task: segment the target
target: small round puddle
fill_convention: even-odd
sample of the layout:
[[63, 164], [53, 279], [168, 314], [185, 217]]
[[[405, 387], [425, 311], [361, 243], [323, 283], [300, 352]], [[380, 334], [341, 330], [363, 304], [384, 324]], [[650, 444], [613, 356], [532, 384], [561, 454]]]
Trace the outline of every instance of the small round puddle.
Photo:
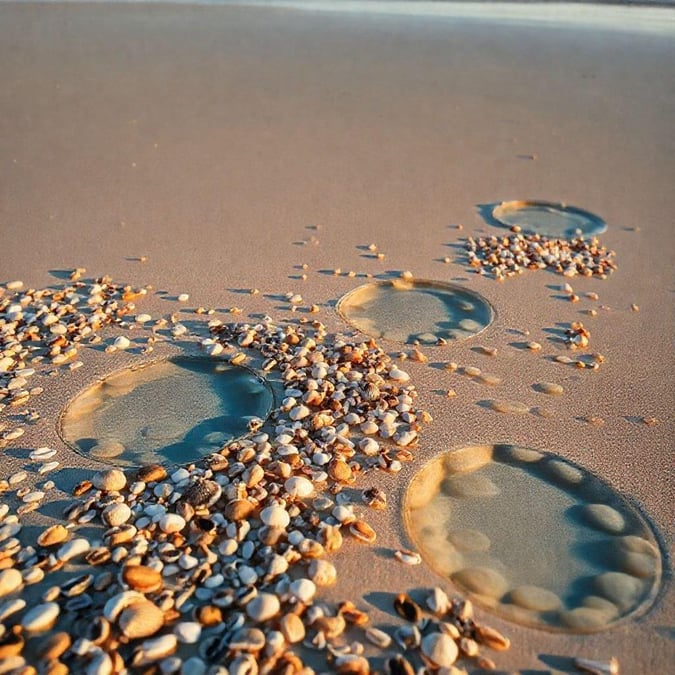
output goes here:
[[508, 227], [519, 226], [524, 233], [541, 235], [556, 238], [571, 238], [575, 236], [591, 236], [599, 234], [605, 231], [607, 227], [605, 222], [597, 215], [579, 208], [562, 204], [540, 201], [508, 201], [497, 205], [493, 210], [492, 215], [499, 222]]
[[573, 632], [590, 632], [604, 629], [648, 606], [656, 596], [662, 572], [660, 549], [650, 526], [634, 507], [603, 481], [586, 471], [552, 454], [516, 446], [500, 445], [469, 447], [447, 453], [429, 462], [414, 478], [406, 494], [405, 513], [407, 528], [425, 562], [477, 601], [507, 619], [530, 626]]
[[398, 342], [419, 342], [423, 344], [435, 344], [440, 340], [462, 340], [480, 333], [491, 323], [494, 313], [490, 304], [481, 296], [460, 286], [441, 282], [418, 280], [411, 281], [394, 280], [366, 284], [347, 293], [338, 303], [338, 312], [352, 326], [365, 334]]
[[136, 466], [151, 463], [188, 463], [216, 451], [225, 443], [248, 433], [248, 422], [255, 417], [265, 420], [273, 404], [272, 390], [267, 383], [250, 370], [209, 359], [179, 357], [151, 363], [112, 374], [86, 389], [74, 399], [61, 416], [60, 431], [65, 441], [83, 455], [120, 466]]

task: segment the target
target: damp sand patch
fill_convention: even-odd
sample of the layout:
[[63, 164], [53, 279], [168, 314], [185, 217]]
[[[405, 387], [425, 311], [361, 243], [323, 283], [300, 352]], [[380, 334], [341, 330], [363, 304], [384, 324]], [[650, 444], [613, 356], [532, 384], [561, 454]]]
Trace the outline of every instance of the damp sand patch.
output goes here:
[[410, 535], [426, 563], [486, 607], [505, 618], [527, 625], [571, 632], [590, 632], [607, 628], [623, 618], [646, 609], [657, 594], [662, 572], [661, 552], [650, 526], [637, 510], [607, 484], [580, 467], [549, 453], [508, 445], [469, 447], [440, 456], [422, 468], [413, 480], [406, 496], [406, 520]]
[[154, 463], [183, 464], [198, 460], [216, 451], [225, 444], [248, 433], [250, 422], [255, 419], [264, 420], [273, 407], [273, 394], [269, 385], [250, 370], [214, 360], [185, 357], [179, 357], [155, 362], [116, 373], [87, 388], [70, 403], [61, 418], [61, 434], [66, 441], [83, 455], [121, 466], [137, 466]]
[[494, 310], [485, 298], [460, 286], [433, 281], [401, 279], [397, 280], [365, 284], [347, 293], [338, 303], [338, 312], [352, 327], [370, 336], [403, 343], [435, 344], [466, 339], [482, 332], [494, 319]]

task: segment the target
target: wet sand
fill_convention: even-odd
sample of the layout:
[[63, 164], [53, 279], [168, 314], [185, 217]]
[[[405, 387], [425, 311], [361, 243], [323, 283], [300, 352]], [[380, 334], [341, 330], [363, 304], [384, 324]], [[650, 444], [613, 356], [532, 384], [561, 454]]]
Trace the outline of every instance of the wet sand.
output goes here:
[[[222, 320], [266, 313], [280, 319], [314, 315], [290, 311], [283, 294], [293, 292], [322, 308], [316, 315], [330, 330], [349, 330], [334, 310], [334, 302], [365, 279], [410, 270], [416, 277], [461, 283], [484, 296], [496, 310], [496, 320], [478, 337], [443, 347], [424, 347], [429, 363], [405, 363], [434, 422], [426, 428], [418, 454], [421, 460], [466, 444], [509, 442], [555, 452], [602, 477], [652, 519], [668, 551], [672, 544], [672, 385], [674, 159], [673, 12], [665, 9], [657, 31], [635, 18], [634, 26], [503, 19], [303, 11], [254, 7], [0, 5], [0, 144], [0, 236], [3, 247], [1, 280], [21, 279], [32, 288], [55, 283], [61, 271], [79, 266], [130, 284], [153, 283], [155, 290], [138, 307], [156, 317], [176, 311], [185, 323], [199, 319], [187, 308], [214, 307]], [[616, 252], [618, 271], [607, 280], [570, 279], [539, 270], [502, 283], [471, 273], [457, 245], [462, 238], [499, 232], [482, 218], [480, 206], [514, 198], [559, 201], [593, 211], [610, 225], [601, 241]], [[667, 578], [664, 591], [648, 614], [590, 636], [546, 633], [481, 613], [481, 617], [512, 637], [512, 650], [497, 657], [500, 668], [571, 671], [569, 656], [618, 657], [624, 673], [665, 672], [672, 659], [673, 602]], [[393, 592], [441, 582], [426, 566], [405, 568], [391, 558], [391, 550], [410, 544], [399, 517], [403, 490], [420, 464], [414, 463], [397, 476], [369, 475], [367, 482], [387, 489], [390, 507], [370, 517], [379, 534], [375, 548], [347, 546], [335, 557], [340, 580], [330, 597], [362, 599], [364, 606], [387, 607]], [[66, 447], [56, 433], [56, 419], [69, 398], [101, 376], [137, 361], [139, 354], [89, 351], [80, 370], [59, 378], [36, 402], [43, 419], [4, 452], [6, 475], [24, 465], [28, 449], [48, 445], [59, 449], [57, 485], [71, 486], [91, 465]], [[566, 352], [558, 340], [562, 325], [579, 319], [591, 330], [591, 348], [607, 357], [597, 373], [551, 362], [549, 356]], [[483, 402], [504, 398], [551, 409], [554, 416], [499, 414]], [[481, 368], [503, 379], [495, 389], [434, 365], [448, 361]], [[541, 381], [563, 384], [563, 396], [545, 397], [532, 386]], [[582, 299], [571, 304], [559, 289], [568, 280]], [[494, 358], [475, 350], [478, 344], [498, 348]], [[372, 242], [387, 256], [379, 261], [366, 248]], [[543, 344], [540, 353], [522, 347], [529, 339]], [[394, 623], [390, 615], [375, 614], [375, 623]], [[605, 420], [601, 427], [583, 421], [595, 415]], [[189, 292], [189, 303], [177, 305], [176, 295]], [[582, 298], [587, 290], [599, 293], [598, 302]], [[244, 310], [236, 317], [221, 312], [235, 306]], [[642, 416], [659, 420], [653, 427], [639, 422]], [[399, 352], [403, 346], [386, 342], [388, 351]], [[581, 313], [597, 307], [597, 317]]]

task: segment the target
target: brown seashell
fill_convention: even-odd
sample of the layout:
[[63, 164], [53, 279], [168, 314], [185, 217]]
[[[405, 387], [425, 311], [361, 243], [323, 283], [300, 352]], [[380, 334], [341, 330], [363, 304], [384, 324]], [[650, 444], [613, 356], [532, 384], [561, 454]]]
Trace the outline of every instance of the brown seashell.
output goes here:
[[254, 505], [246, 499], [236, 499], [229, 502], [225, 507], [224, 514], [227, 519], [234, 521], [238, 521], [247, 519], [255, 509]]
[[183, 495], [182, 499], [195, 508], [208, 507], [218, 501], [222, 493], [222, 488], [217, 482], [201, 478], [197, 478], [192, 484], [188, 486]]
[[21, 654], [24, 647], [25, 641], [19, 631], [10, 631], [0, 638], [0, 661]]
[[328, 469], [329, 476], [334, 480], [345, 483], [353, 481], [353, 473], [348, 463], [338, 458], [334, 458], [329, 464]]
[[44, 670], [40, 671], [44, 675], [69, 675], [70, 671], [69, 667], [65, 664], [57, 660], [53, 660], [48, 662], [44, 668]]
[[85, 556], [85, 561], [91, 565], [99, 565], [104, 564], [110, 560], [111, 556], [111, 552], [108, 548], [104, 547], [97, 547], [87, 552]]
[[152, 482], [162, 482], [168, 475], [166, 470], [163, 466], [155, 464], [139, 468], [136, 474], [136, 479], [147, 483]]
[[61, 524], [56, 524], [44, 530], [37, 538], [37, 542], [40, 546], [47, 547], [59, 544], [67, 540], [70, 535], [70, 530]]
[[126, 565], [122, 572], [122, 581], [132, 589], [145, 593], [152, 593], [161, 589], [163, 585], [163, 579], [161, 573], [149, 567], [141, 565], [132, 566]]
[[344, 631], [346, 627], [346, 621], [343, 613], [338, 613], [335, 617], [327, 616], [318, 617], [312, 626], [323, 633], [328, 640], [333, 639], [341, 635]]
[[211, 626], [216, 625], [222, 622], [223, 618], [221, 608], [214, 605], [206, 605], [201, 607], [196, 610], [195, 617], [198, 622], [204, 626]]
[[93, 486], [91, 481], [85, 479], [76, 485], [73, 491], [73, 496], [80, 496], [91, 490]]
[[152, 603], [148, 601], [139, 601], [125, 608], [120, 615], [118, 621], [118, 625], [125, 636], [130, 639], [136, 639], [149, 637], [155, 634], [163, 627], [165, 619], [163, 612]]
[[408, 621], [416, 624], [421, 619], [421, 611], [418, 605], [406, 594], [398, 594], [394, 602], [394, 608], [397, 614]]
[[35, 655], [39, 660], [48, 661], [57, 659], [69, 649], [72, 643], [70, 635], [65, 630], [52, 634], [43, 639], [37, 649]]
[[474, 638], [477, 642], [495, 650], [501, 651], [509, 649], [510, 645], [510, 640], [495, 629], [486, 626], [476, 625], [474, 628]]
[[360, 520], [356, 520], [349, 525], [349, 530], [352, 535], [359, 540], [368, 543], [373, 543], [376, 539], [376, 533], [370, 525], [364, 521]]

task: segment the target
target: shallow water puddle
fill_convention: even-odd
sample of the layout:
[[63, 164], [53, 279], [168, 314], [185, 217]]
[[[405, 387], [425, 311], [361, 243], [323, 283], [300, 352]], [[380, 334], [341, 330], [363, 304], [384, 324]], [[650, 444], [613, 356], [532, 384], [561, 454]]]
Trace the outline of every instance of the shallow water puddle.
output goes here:
[[579, 467], [547, 453], [515, 446], [500, 445], [469, 447], [440, 456], [425, 466], [414, 478], [406, 496], [406, 520], [409, 531], [424, 560], [440, 574], [447, 577], [476, 600], [507, 619], [528, 625], [580, 632], [601, 630], [650, 603], [657, 593], [662, 567], [660, 552], [651, 528], [640, 514], [604, 482]]
[[270, 387], [250, 370], [220, 362], [194, 358], [181, 357], [126, 370], [112, 375], [85, 390], [68, 406], [61, 419], [61, 432], [64, 439], [84, 455], [121, 466], [132, 466], [150, 463], [187, 463], [214, 452], [228, 441], [248, 433], [248, 422], [255, 417], [264, 419], [272, 409], [273, 397]]
[[423, 344], [435, 344], [440, 340], [461, 340], [480, 333], [493, 320], [493, 311], [489, 303], [483, 297], [460, 286], [439, 282], [395, 280], [366, 284], [351, 291], [338, 302], [338, 311], [349, 324], [365, 334], [398, 342], [411, 342], [418, 341]]
[[495, 219], [508, 227], [518, 226], [526, 234], [538, 234], [549, 237], [558, 238], [570, 238], [581, 235], [588, 236], [600, 234], [606, 230], [606, 223], [593, 213], [569, 205], [540, 201], [510, 201], [501, 203], [494, 208], [492, 214]]

